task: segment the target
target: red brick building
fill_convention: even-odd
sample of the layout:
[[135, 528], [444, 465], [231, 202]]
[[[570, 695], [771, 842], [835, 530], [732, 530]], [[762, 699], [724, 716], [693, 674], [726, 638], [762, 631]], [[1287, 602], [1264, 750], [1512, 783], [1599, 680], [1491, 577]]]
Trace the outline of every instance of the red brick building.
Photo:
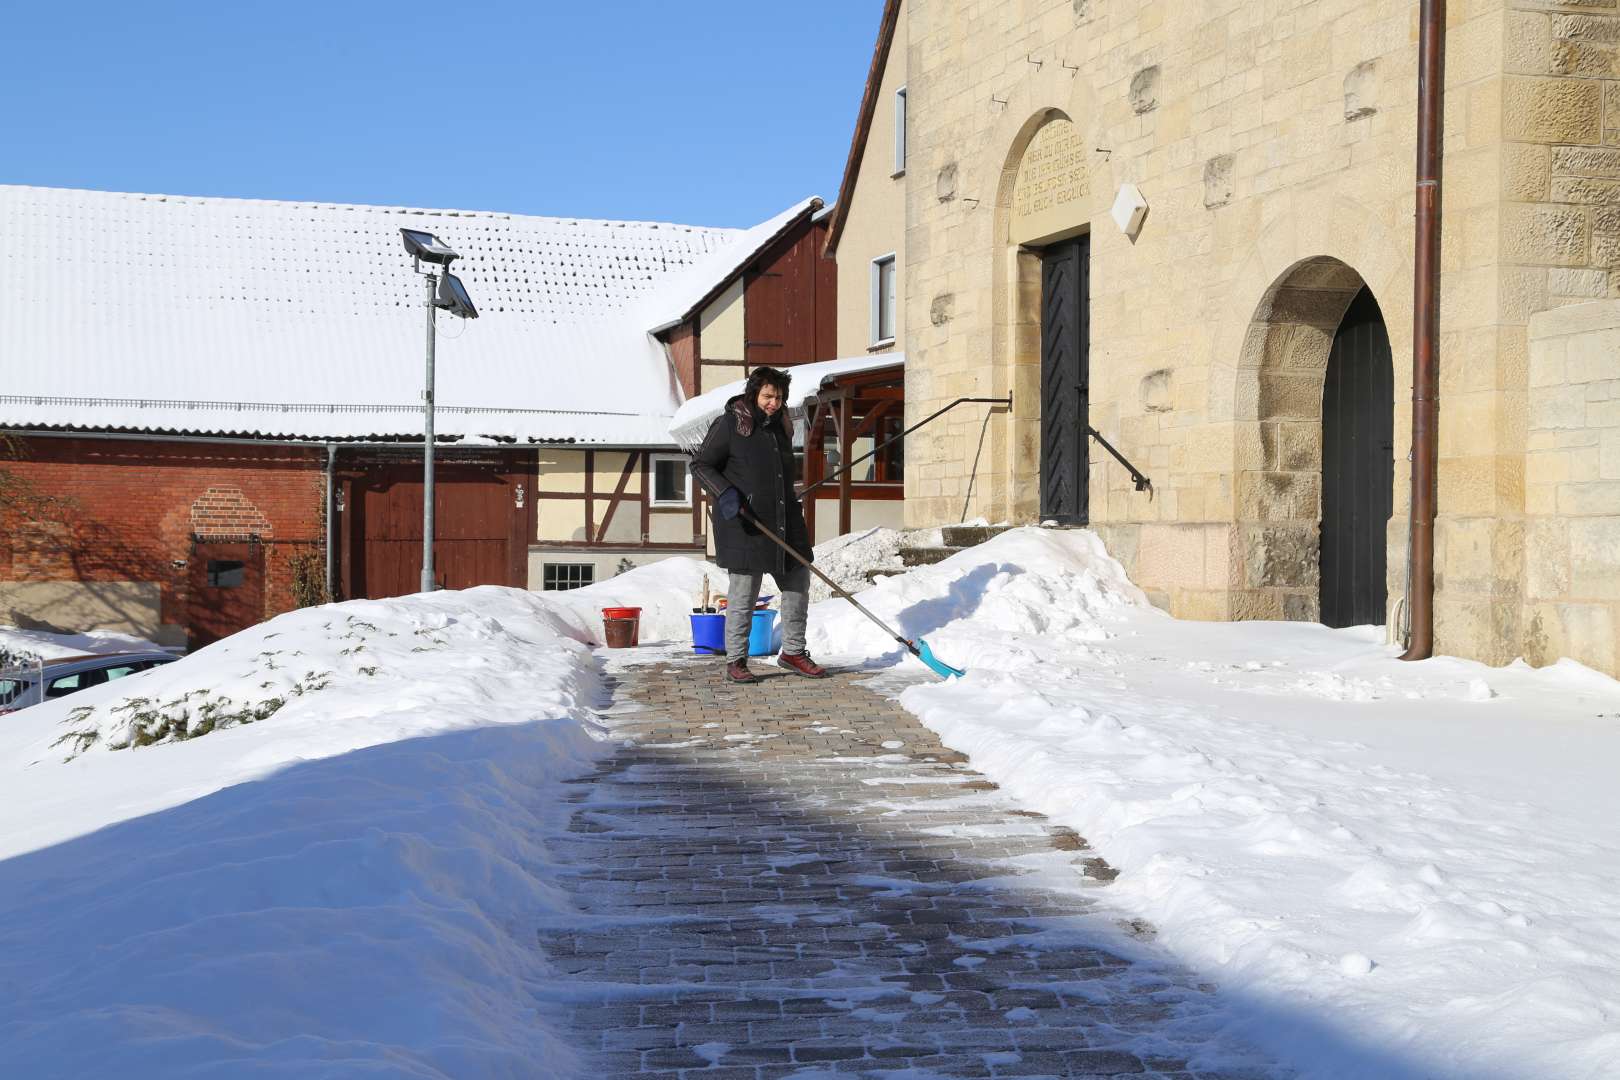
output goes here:
[[[801, 242], [820, 201], [808, 200], [758, 230], [527, 217], [494, 213], [139, 195], [0, 186], [0, 368], [1, 491], [13, 492], [0, 516], [0, 623], [68, 630], [119, 629], [172, 645], [198, 646], [272, 614], [326, 597], [394, 596], [418, 588], [422, 539], [421, 449], [424, 288], [400, 242], [399, 227], [433, 231], [463, 255], [455, 265], [481, 311], [478, 320], [438, 320], [435, 576], [441, 586], [577, 584], [586, 558], [610, 567], [704, 547], [698, 528], [667, 543], [668, 522], [701, 521], [696, 505], [673, 508], [643, 468], [639, 490], [598, 490], [597, 536], [584, 501], [585, 528], [553, 539], [536, 514], [542, 490], [572, 483], [572, 457], [638, 458], [676, 452], [667, 424], [686, 392], [666, 344], [650, 333], [695, 293], [701, 297], [790, 229]], [[619, 500], [642, 504], [611, 516]]]

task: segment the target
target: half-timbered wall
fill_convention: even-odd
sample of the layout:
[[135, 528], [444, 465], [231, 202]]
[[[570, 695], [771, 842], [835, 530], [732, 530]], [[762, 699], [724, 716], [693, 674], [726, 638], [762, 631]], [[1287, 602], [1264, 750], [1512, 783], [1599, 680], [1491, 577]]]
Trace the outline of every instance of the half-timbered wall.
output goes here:
[[547, 582], [546, 567], [589, 565], [592, 579], [599, 582], [618, 573], [624, 564], [639, 565], [678, 554], [701, 555], [704, 543], [701, 512], [697, 506], [654, 506], [653, 466], [664, 451], [615, 449], [547, 449], [539, 454], [536, 525], [529, 551], [529, 587], [543, 589]]

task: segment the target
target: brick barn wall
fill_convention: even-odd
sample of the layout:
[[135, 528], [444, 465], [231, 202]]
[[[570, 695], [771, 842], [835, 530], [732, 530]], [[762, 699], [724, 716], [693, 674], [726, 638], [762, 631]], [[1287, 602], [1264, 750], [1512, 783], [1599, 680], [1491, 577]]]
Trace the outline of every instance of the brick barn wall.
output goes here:
[[186, 625], [190, 586], [189, 561], [194, 541], [258, 538], [266, 547], [265, 618], [294, 608], [292, 559], [303, 554], [323, 558], [323, 449], [51, 438], [24, 440], [0, 467], [59, 505], [45, 515], [9, 513], [0, 545], [0, 582], [156, 583], [161, 592], [159, 620], [171, 638]]

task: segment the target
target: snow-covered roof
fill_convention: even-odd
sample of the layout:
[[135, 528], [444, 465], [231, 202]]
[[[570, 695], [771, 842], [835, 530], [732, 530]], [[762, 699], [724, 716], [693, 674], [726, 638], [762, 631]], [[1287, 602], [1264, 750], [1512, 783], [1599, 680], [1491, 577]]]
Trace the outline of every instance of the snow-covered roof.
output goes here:
[[[786, 369], [791, 377], [787, 406], [796, 419], [801, 419], [808, 401], [825, 386], [840, 377], [903, 366], [905, 361], [904, 352], [890, 352], [867, 356], [842, 358], [799, 365]], [[677, 411], [668, 428], [668, 436], [689, 452], [697, 449], [715, 419], [723, 413], [727, 401], [745, 390], [746, 379], [731, 382], [687, 400]]]
[[132, 194], [0, 185], [0, 426], [139, 430], [313, 438], [408, 437], [418, 432], [426, 334], [422, 284], [399, 240], [401, 226], [433, 232], [463, 255], [454, 265], [480, 311], [477, 321], [440, 317], [436, 369], [439, 432], [471, 441], [583, 441], [629, 445], [668, 445], [667, 422], [681, 398], [665, 354], [637, 312], [680, 273], [752, 232], [674, 224], [537, 217], [490, 212]]
[[745, 231], [719, 248], [674, 274], [641, 304], [641, 311], [650, 332], [657, 333], [676, 325], [693, 315], [701, 305], [744, 269], [747, 263], [803, 218], [820, 210], [822, 202], [817, 196], [805, 199], [770, 219]]

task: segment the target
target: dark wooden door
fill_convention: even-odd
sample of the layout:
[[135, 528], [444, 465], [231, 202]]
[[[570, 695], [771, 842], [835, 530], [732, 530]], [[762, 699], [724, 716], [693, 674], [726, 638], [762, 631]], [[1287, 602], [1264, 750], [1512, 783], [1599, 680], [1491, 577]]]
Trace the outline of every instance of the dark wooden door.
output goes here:
[[[515, 484], [526, 481], [503, 462], [483, 463], [440, 462], [435, 465], [435, 579], [440, 588], [459, 589], [486, 584], [525, 587], [527, 555], [526, 512], [517, 506]], [[364, 476], [353, 481], [349, 489], [350, 545], [348, 596], [382, 598], [418, 592], [421, 580], [423, 488], [421, 462], [369, 463]]]
[[188, 565], [190, 586], [187, 610], [188, 649], [196, 650], [260, 622], [265, 614], [264, 545], [251, 542], [216, 542], [194, 541]]
[[1042, 314], [1041, 517], [1063, 524], [1086, 524], [1088, 517], [1088, 490], [1087, 444], [1089, 357], [1089, 317], [1088, 306], [1089, 236], [1084, 235], [1042, 250]]
[[1363, 288], [1353, 300], [1337, 331], [1331, 348], [1323, 394], [1323, 472], [1320, 568], [1320, 611], [1322, 623], [1335, 627], [1383, 623], [1386, 616], [1386, 527], [1393, 509], [1393, 381], [1391, 351], [1381, 311], [1369, 290]]

